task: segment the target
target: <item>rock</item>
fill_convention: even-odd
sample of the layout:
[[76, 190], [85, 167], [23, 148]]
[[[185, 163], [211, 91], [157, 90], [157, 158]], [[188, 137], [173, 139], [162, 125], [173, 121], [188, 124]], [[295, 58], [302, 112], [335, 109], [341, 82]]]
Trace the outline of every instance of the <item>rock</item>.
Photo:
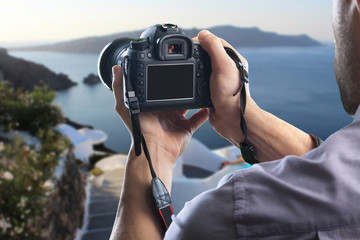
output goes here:
[[97, 84], [101, 82], [99, 77], [96, 75], [92, 73], [90, 74], [86, 77], [84, 78], [83, 83], [90, 85], [94, 85]]
[[6, 49], [0, 48], [0, 72], [2, 72], [2, 78], [10, 83], [10, 85], [17, 89], [20, 88], [31, 91], [36, 86], [40, 86], [45, 85], [49, 86], [52, 90], [61, 90], [66, 89], [77, 84], [69, 79], [67, 75], [61, 73], [59, 74], [54, 73], [43, 65], [34, 63], [29, 61], [11, 56], [8, 54]]

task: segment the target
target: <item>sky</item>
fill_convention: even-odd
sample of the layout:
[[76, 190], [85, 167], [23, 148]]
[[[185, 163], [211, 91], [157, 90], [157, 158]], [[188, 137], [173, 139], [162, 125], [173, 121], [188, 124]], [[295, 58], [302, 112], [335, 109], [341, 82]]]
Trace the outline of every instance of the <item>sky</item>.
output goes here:
[[195, 27], [204, 29], [217, 25], [232, 25], [242, 27], [258, 27], [262, 30], [276, 32], [280, 34], [306, 34], [320, 41], [332, 41], [333, 37], [331, 25], [331, 0], [202, 0], [185, 0], [181, 1], [163, 0], [64, 0], [57, 1], [40, 0], [0, 0], [0, 45], [12, 45], [31, 44], [62, 41], [91, 36], [98, 36], [130, 30], [139, 30], [158, 23], [174, 23], [183, 28], [190, 28]]

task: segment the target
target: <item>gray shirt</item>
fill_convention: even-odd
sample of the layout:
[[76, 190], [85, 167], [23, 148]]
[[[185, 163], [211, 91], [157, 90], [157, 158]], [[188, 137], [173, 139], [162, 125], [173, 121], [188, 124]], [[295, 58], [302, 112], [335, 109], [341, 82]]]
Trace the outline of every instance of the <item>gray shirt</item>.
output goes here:
[[300, 157], [294, 156], [288, 156], [280, 160], [257, 164], [250, 168], [237, 171], [224, 177], [220, 182], [217, 188], [201, 194], [188, 203], [178, 215], [173, 217], [173, 222], [166, 234], [165, 239], [169, 240], [182, 239], [287, 239], [360, 239], [360, 106], [352, 123], [332, 135], [317, 148]]

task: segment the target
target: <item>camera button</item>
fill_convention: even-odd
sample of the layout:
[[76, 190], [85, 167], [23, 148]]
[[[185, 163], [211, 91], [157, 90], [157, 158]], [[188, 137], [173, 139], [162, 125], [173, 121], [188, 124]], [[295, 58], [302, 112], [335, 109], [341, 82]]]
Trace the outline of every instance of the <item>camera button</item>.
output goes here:
[[194, 58], [199, 58], [199, 54], [200, 55], [198, 50], [196, 49], [194, 49]]
[[143, 69], [144, 68], [144, 64], [140, 63], [138, 63], [137, 66], [138, 69]]
[[144, 98], [142, 97], [138, 97], [138, 101], [141, 103], [145, 102], [144, 101]]
[[140, 88], [136, 91], [140, 94], [144, 94], [144, 89]]
[[198, 68], [201, 70], [205, 69], [204, 68], [204, 64], [200, 62], [198, 65]]
[[145, 58], [145, 54], [144, 53], [140, 53], [139, 56], [140, 59], [144, 59]]
[[138, 72], [138, 78], [143, 78], [144, 77], [144, 73], [142, 72]]
[[149, 52], [147, 55], [148, 58], [152, 58], [152, 54]]
[[139, 86], [143, 86], [144, 85], [144, 81], [141, 80], [137, 82], [138, 87]]
[[201, 77], [201, 74], [199, 72], [195, 75], [199, 78]]

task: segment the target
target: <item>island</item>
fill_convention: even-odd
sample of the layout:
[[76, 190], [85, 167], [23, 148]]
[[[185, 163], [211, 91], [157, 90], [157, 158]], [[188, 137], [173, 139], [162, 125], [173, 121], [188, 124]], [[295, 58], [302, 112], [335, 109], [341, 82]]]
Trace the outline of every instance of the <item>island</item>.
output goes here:
[[84, 78], [83, 83], [88, 85], [92, 85], [99, 84], [101, 82], [98, 76], [99, 75], [96, 75], [92, 73], [89, 74], [89, 75]]

